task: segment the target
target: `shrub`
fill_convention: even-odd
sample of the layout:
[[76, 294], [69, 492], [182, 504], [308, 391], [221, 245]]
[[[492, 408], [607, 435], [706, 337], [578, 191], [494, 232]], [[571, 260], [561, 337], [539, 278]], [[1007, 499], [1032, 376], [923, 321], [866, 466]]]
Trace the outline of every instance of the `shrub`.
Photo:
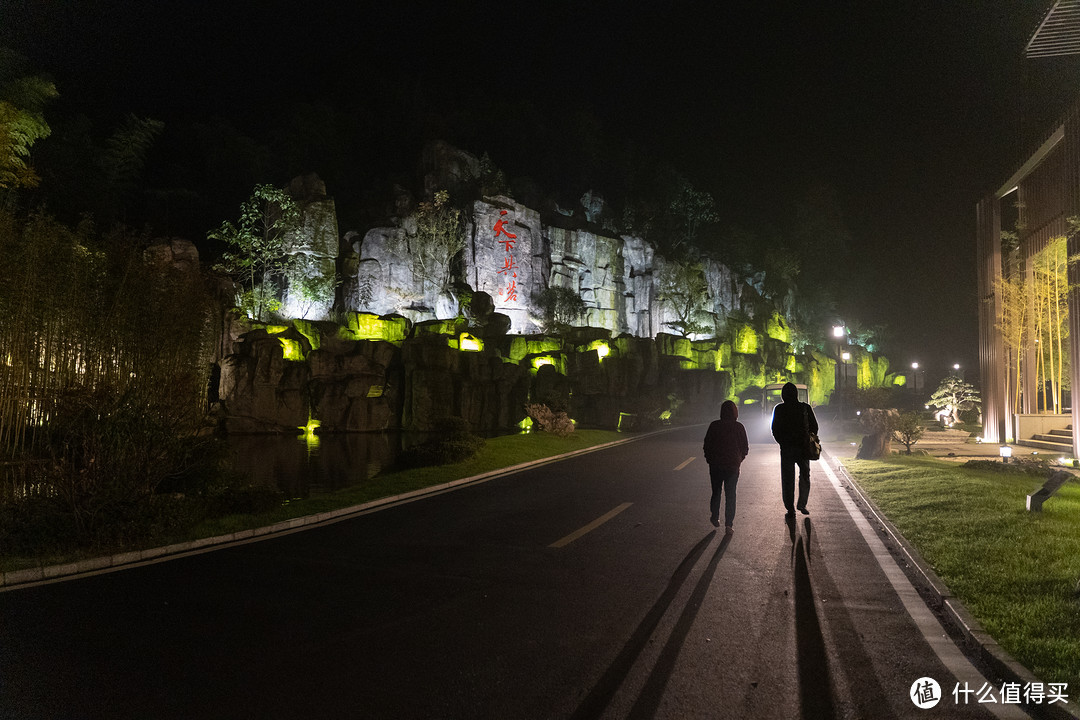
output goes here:
[[447, 417], [437, 422], [434, 439], [415, 447], [405, 456], [407, 464], [418, 466], [441, 465], [462, 462], [474, 456], [485, 444], [484, 439], [472, 433], [468, 422], [459, 417]]
[[911, 448], [922, 436], [925, 429], [921, 423], [919, 415], [914, 412], [904, 412], [894, 419], [891, 426], [894, 439], [899, 442], [905, 445], [906, 450], [906, 454], [911, 455]]
[[525, 405], [525, 412], [533, 421], [533, 427], [560, 437], [565, 437], [574, 432], [575, 428], [574, 424], [564, 411], [554, 412], [546, 405], [538, 403], [530, 403]]

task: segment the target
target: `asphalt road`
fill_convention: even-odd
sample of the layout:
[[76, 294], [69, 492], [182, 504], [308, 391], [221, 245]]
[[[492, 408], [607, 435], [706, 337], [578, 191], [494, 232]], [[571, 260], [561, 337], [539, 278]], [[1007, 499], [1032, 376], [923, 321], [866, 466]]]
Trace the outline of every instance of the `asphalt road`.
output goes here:
[[[957, 705], [949, 694], [956, 682], [916, 626], [841, 501], [840, 493], [815, 464], [809, 516], [785, 523], [779, 489], [778, 451], [772, 445], [754, 444], [742, 470], [734, 535], [726, 538], [708, 522], [708, 476], [700, 451], [704, 426], [669, 432], [314, 529], [119, 572], [0, 593], [0, 718], [959, 718], [990, 717], [982, 705]], [[935, 709], [919, 710], [908, 696], [913, 683], [924, 675], [938, 680], [945, 698]]]

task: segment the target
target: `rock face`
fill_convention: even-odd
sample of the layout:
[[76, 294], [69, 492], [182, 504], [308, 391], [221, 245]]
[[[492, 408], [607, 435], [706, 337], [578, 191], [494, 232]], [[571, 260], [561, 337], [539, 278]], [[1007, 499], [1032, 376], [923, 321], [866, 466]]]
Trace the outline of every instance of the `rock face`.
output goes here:
[[166, 265], [174, 270], [182, 272], [193, 272], [199, 270], [199, 255], [198, 250], [192, 242], [179, 238], [172, 238], [167, 240], [156, 242], [146, 249], [144, 256], [148, 262], [159, 265]]
[[[349, 234], [339, 243], [334, 204], [316, 175], [294, 179], [289, 190], [303, 207], [303, 226], [294, 239], [294, 262], [304, 269], [286, 292], [285, 309], [293, 325], [252, 329], [247, 320], [227, 314], [219, 345], [220, 397], [228, 430], [244, 432], [294, 432], [317, 421], [321, 432], [431, 430], [443, 417], [462, 417], [478, 432], [510, 432], [523, 420], [525, 402], [545, 402], [586, 426], [643, 427], [670, 413], [701, 420], [714, 419], [721, 402], [730, 397], [759, 403], [761, 387], [781, 375], [809, 384], [813, 401], [823, 403], [832, 389], [834, 364], [830, 358], [794, 354], [783, 319], [753, 316], [760, 288], [713, 260], [701, 260], [708, 288], [701, 313], [712, 318], [716, 339], [689, 339], [669, 334], [677, 314], [658, 298], [657, 280], [668, 262], [642, 237], [617, 234], [604, 201], [589, 192], [574, 211], [538, 211], [502, 195], [481, 198], [464, 214], [465, 248], [446, 271], [455, 281], [449, 288], [427, 280], [415, 261], [416, 201], [403, 190], [396, 193], [393, 225]], [[467, 191], [481, 170], [476, 157], [439, 143], [424, 153], [427, 190]], [[543, 337], [537, 298], [549, 288], [567, 288], [583, 300], [585, 311], [565, 338]], [[338, 268], [343, 275], [336, 301], [312, 301], [305, 282], [334, 277]], [[187, 247], [173, 243], [152, 249], [152, 258], [175, 265], [193, 262]], [[348, 319], [344, 327], [324, 320], [335, 310]], [[888, 443], [888, 434], [873, 434], [867, 445]]]
[[862, 424], [867, 433], [863, 438], [857, 453], [857, 459], [875, 459], [889, 455], [891, 451], [892, 428], [894, 423], [899, 417], [899, 412], [895, 409], [879, 409], [869, 408], [861, 417]]
[[[303, 207], [303, 227], [295, 242], [294, 261], [303, 271], [285, 294], [285, 315], [319, 320], [329, 317], [333, 304], [330, 300], [313, 301], [300, 285], [341, 272], [337, 301], [338, 310], [402, 314], [414, 322], [457, 317], [463, 311], [458, 288], [466, 287], [471, 294], [486, 293], [494, 302], [494, 311], [509, 318], [511, 334], [537, 333], [543, 322], [536, 300], [548, 288], [567, 288], [583, 300], [586, 310], [574, 323], [603, 329], [612, 333], [648, 337], [670, 330], [678, 315], [658, 298], [657, 280], [667, 261], [642, 237], [616, 234], [612, 216], [602, 198], [589, 191], [574, 211], [556, 209], [547, 216], [502, 194], [476, 200], [464, 215], [466, 248], [446, 275], [455, 279], [454, 290], [430, 282], [416, 266], [416, 201], [402, 188], [395, 191], [393, 226], [372, 228], [362, 235], [350, 232], [339, 246], [334, 204], [317, 174], [295, 178], [288, 189]], [[452, 199], [470, 191], [480, 175], [480, 160], [445, 143], [433, 143], [424, 150], [425, 189], [449, 189]], [[709, 288], [703, 310], [719, 331], [733, 311], [753, 318], [753, 302], [743, 302], [753, 284], [712, 259], [701, 260]]]
[[[610, 337], [608, 332], [594, 329], [566, 337], [496, 335], [472, 348], [461, 342], [466, 323], [431, 321], [403, 329], [404, 319], [367, 317], [345, 328], [326, 322], [251, 330], [240, 334], [222, 362], [218, 393], [223, 404], [226, 428], [231, 432], [296, 432], [314, 422], [322, 433], [394, 430], [431, 431], [443, 417], [463, 417], [476, 432], [515, 431], [524, 418], [525, 402], [541, 402], [565, 411], [581, 425], [595, 427], [643, 427], [660, 422], [664, 412], [678, 412], [686, 420], [711, 420], [720, 404], [731, 393], [731, 373], [717, 370], [713, 341], [698, 343], [664, 334], [656, 338]], [[382, 323], [388, 340], [354, 338]]]
[[337, 276], [336, 262], [340, 253], [338, 227], [334, 200], [326, 196], [326, 186], [316, 174], [312, 173], [294, 179], [289, 186], [290, 195], [301, 205], [301, 226], [291, 239], [293, 271], [290, 275], [290, 281], [284, 289], [283, 314], [288, 317], [323, 320], [328, 318], [335, 303], [334, 285]]

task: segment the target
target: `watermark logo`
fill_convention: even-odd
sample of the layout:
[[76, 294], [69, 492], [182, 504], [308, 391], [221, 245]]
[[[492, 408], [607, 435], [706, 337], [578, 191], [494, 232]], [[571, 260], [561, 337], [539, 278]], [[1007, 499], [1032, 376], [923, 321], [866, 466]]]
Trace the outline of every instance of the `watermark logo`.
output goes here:
[[909, 695], [915, 706], [921, 709], [929, 709], [935, 707], [940, 701], [942, 697], [941, 688], [938, 682], [932, 678], [928, 677], [922, 677], [915, 681], [911, 687]]

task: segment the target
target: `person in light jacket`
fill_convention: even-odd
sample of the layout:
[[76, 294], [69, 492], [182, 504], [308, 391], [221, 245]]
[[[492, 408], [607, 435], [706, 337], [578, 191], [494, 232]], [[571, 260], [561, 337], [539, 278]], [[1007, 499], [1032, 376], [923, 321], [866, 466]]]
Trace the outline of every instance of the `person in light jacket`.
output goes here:
[[720, 418], [710, 424], [704, 440], [703, 451], [709, 468], [712, 491], [710, 499], [710, 520], [714, 526], [719, 527], [719, 512], [722, 495], [725, 500], [725, 532], [730, 535], [733, 531], [733, 522], [736, 510], [736, 489], [741, 463], [748, 453], [749, 447], [746, 432], [743, 425], [737, 421], [738, 409], [733, 401], [728, 400], [721, 405]]
[[[812, 408], [798, 399], [798, 390], [795, 384], [788, 382], [781, 388], [781, 397], [783, 401], [774, 408], [771, 427], [773, 437], [780, 446], [782, 498], [789, 519], [793, 517], [796, 508], [804, 514], [809, 514], [807, 504], [810, 488], [809, 460], [806, 450], [808, 432], [818, 433], [818, 424]], [[794, 500], [795, 470], [797, 465], [799, 469], [799, 490], [797, 505]]]

